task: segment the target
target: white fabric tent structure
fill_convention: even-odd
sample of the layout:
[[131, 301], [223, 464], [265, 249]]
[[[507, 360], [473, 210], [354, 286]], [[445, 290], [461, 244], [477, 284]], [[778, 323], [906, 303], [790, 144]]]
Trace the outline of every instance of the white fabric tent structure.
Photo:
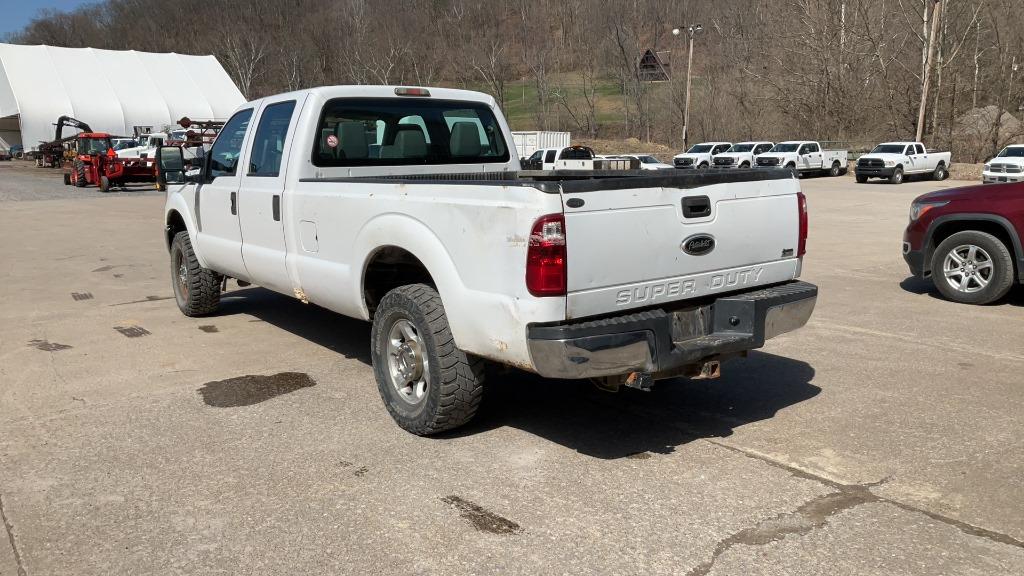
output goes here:
[[[94, 131], [122, 135], [132, 135], [135, 126], [151, 126], [156, 131], [166, 125], [173, 126], [184, 116], [194, 119], [226, 119], [245, 99], [215, 57], [129, 51], [116, 51], [87, 48], [62, 48], [43, 45], [27, 46], [0, 43], [0, 138], [11, 144], [22, 143], [27, 151], [36, 148], [40, 141], [53, 140], [54, 124], [59, 116], [68, 115], [88, 123]], [[12, 118], [17, 118], [21, 133], [14, 132]]]

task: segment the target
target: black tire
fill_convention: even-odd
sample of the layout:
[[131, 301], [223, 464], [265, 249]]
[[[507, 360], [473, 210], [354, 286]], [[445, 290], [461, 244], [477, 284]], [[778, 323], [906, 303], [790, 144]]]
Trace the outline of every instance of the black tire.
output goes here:
[[697, 168], [699, 170], [706, 170], [709, 168], [709, 164], [707, 163], [700, 163]]
[[889, 184], [901, 184], [904, 178], [904, 174], [902, 166], [897, 166], [892, 174], [889, 178]]
[[857, 175], [855, 176], [857, 184], [858, 183], [862, 184], [868, 182], [869, 178], [868, 176], [864, 175]]
[[221, 285], [223, 276], [200, 265], [192, 248], [188, 232], [183, 231], [176, 234], [171, 245], [170, 258], [172, 285], [178, 307], [184, 315], [191, 317], [207, 315], [215, 312], [219, 306]]
[[63, 181], [64, 185], [68, 186], [71, 185], [71, 177], [70, 173], [65, 172], [63, 175]]
[[[388, 411], [399, 426], [409, 432], [418, 435], [430, 435], [453, 429], [470, 421], [477, 411], [483, 394], [484, 372], [484, 361], [468, 354], [457, 348], [449, 328], [443, 304], [439, 295], [433, 288], [422, 284], [412, 284], [391, 290], [382, 299], [374, 315], [371, 333], [371, 357], [380, 395]], [[392, 340], [392, 331], [403, 322], [414, 329], [416, 338], [403, 340], [403, 344], [415, 343], [412, 349], [419, 351], [408, 357], [425, 359], [427, 365], [418, 364], [420, 378], [425, 389], [420, 397], [399, 391], [399, 383], [393, 383], [392, 370], [399, 370], [400, 356], [390, 354], [388, 348]], [[411, 392], [416, 386], [407, 384]]]
[[748, 169], [750, 168], [750, 164], [748, 162], [744, 162], [740, 165], [740, 169]]
[[[931, 265], [933, 283], [944, 297], [953, 301], [968, 304], [988, 304], [1003, 298], [1010, 290], [1014, 281], [1014, 268], [1012, 256], [1006, 245], [993, 235], [979, 231], [964, 231], [953, 234], [941, 242], [933, 254]], [[983, 259], [979, 250], [975, 260], [967, 262], [983, 266], [985, 262], [991, 262], [991, 272], [984, 287], [972, 292], [964, 291], [952, 286], [950, 282], [962, 282], [964, 278], [955, 269], [951, 272], [957, 275], [947, 281], [945, 266], [947, 256], [959, 247], [974, 246], [987, 253], [988, 259]], [[979, 268], [973, 273], [978, 274], [984, 279], [983, 270]], [[977, 287], [979, 283], [976, 279], [967, 285]]]
[[102, 192], [109, 192], [110, 188], [110, 184], [109, 180], [105, 175], [100, 177], [99, 187]]
[[940, 163], [932, 173], [932, 180], [936, 181], [940, 181], [945, 180], [948, 175], [948, 173], [944, 164]]
[[830, 168], [829, 175], [832, 177], [837, 177], [841, 175], [841, 167], [840, 162], [836, 161], [832, 165], [831, 170]]
[[74, 184], [78, 187], [84, 187], [87, 185], [85, 164], [81, 160], [75, 159], [73, 166], [75, 173]]

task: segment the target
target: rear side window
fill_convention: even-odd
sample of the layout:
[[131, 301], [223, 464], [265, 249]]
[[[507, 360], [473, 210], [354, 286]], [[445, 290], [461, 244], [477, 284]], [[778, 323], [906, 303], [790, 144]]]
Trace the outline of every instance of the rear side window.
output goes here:
[[268, 105], [264, 110], [260, 118], [253, 142], [249, 160], [248, 176], [271, 177], [278, 177], [288, 130], [295, 104], [295, 100]]
[[225, 125], [219, 134], [210, 152], [210, 178], [235, 175], [246, 131], [253, 112], [251, 108], [236, 113]]
[[565, 160], [589, 160], [594, 158], [592, 150], [585, 147], [570, 147], [563, 150], [560, 156], [560, 159]]
[[925, 152], [924, 146], [920, 144], [916, 144], [916, 150], [917, 154], [924, 154]]
[[555, 160], [556, 150], [548, 150], [546, 154], [546, 156], [544, 160], [545, 163], [553, 163]]
[[323, 108], [313, 152], [313, 164], [320, 167], [345, 166], [375, 166], [506, 162], [510, 158], [508, 148], [493, 112], [485, 104], [424, 98], [341, 98], [329, 101]]

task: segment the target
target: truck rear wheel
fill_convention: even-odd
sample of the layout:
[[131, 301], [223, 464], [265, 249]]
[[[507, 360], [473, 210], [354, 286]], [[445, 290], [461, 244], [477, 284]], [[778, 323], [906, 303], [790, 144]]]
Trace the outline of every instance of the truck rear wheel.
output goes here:
[[87, 185], [86, 176], [86, 170], [84, 162], [78, 159], [76, 159], [73, 164], [75, 173], [74, 184], [78, 187], [84, 187]]
[[829, 174], [832, 177], [837, 177], [841, 175], [841, 167], [840, 162], [836, 161], [832, 165]]
[[172, 285], [177, 304], [182, 313], [191, 317], [207, 315], [216, 311], [219, 306], [221, 284], [223, 279], [221, 275], [200, 265], [192, 248], [188, 232], [183, 231], [176, 234], [171, 244], [170, 257]]
[[100, 177], [99, 187], [102, 192], [108, 192], [110, 189], [110, 184], [109, 180], [105, 175]]
[[894, 184], [899, 184], [903, 182], [904, 176], [903, 168], [901, 166], [897, 166], [892, 174], [889, 178], [889, 183]]
[[372, 361], [379, 392], [388, 411], [400, 427], [416, 435], [431, 435], [458, 427], [472, 419], [478, 409], [483, 392], [484, 372], [483, 360], [467, 354], [455, 346], [440, 296], [432, 287], [422, 284], [412, 284], [391, 290], [382, 299], [374, 315], [371, 335]]
[[940, 163], [932, 173], [932, 180], [937, 181], [942, 181], [947, 177], [948, 173], [945, 166]]
[[957, 302], [971, 304], [988, 304], [996, 301], [1006, 295], [1013, 285], [1014, 269], [1012, 256], [1006, 245], [996, 237], [982, 231], [964, 231], [953, 234], [941, 242], [934, 252], [931, 264], [932, 278], [936, 287], [944, 297]]

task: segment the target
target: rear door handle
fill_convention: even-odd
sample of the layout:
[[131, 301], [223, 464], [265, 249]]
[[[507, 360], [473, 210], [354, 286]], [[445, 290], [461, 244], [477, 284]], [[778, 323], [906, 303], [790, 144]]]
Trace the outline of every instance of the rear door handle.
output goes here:
[[237, 215], [237, 199], [236, 192], [230, 192], [230, 210], [232, 215]]
[[274, 195], [272, 199], [272, 203], [273, 221], [280, 221], [280, 195]]

